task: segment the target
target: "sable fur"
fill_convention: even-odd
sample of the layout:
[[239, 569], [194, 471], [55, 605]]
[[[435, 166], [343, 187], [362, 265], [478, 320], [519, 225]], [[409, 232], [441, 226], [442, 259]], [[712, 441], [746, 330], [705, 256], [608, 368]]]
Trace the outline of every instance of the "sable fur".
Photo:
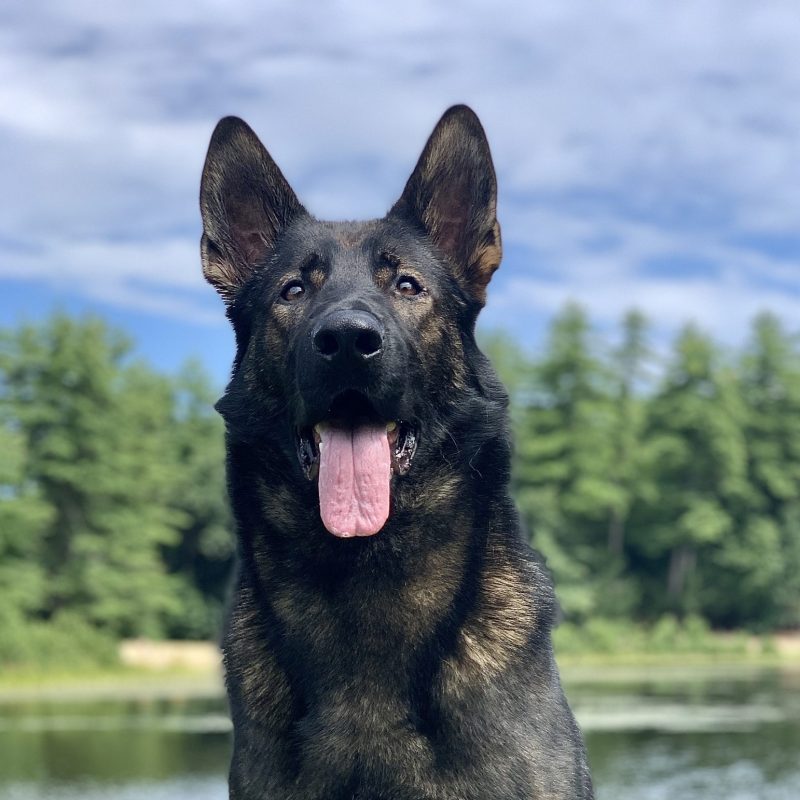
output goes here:
[[[237, 525], [239, 566], [223, 644], [234, 735], [229, 795], [236, 800], [497, 800], [592, 798], [582, 739], [561, 690], [550, 645], [555, 600], [547, 574], [525, 542], [509, 492], [510, 445], [506, 394], [474, 340], [475, 320], [501, 256], [494, 170], [483, 130], [473, 112], [461, 105], [448, 111], [435, 129], [401, 197], [384, 219], [361, 223], [326, 223], [309, 216], [254, 133], [239, 119], [223, 119], [212, 137], [201, 186], [203, 272], [224, 298], [238, 341], [232, 379], [217, 408], [226, 420], [229, 490]], [[392, 478], [392, 512], [383, 530], [370, 538], [336, 539], [321, 524], [316, 482], [305, 478], [297, 458], [295, 431], [321, 419], [336, 398], [349, 391], [363, 392], [380, 418], [411, 420], [419, 431], [419, 444], [409, 474]], [[384, 347], [372, 364], [345, 374], [327, 369], [308, 348], [310, 325], [335, 308], [365, 309], [386, 327]], [[418, 297], [401, 297], [396, 287], [401, 276], [413, 275], [425, 289]], [[280, 293], [291, 279], [304, 283], [302, 299], [290, 303]]]

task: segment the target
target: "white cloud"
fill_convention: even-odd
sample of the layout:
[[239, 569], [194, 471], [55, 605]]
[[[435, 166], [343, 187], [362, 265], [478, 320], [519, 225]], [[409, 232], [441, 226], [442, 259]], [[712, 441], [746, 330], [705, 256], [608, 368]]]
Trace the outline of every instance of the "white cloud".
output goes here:
[[[496, 325], [511, 315], [522, 321], [534, 311], [549, 317], [569, 301], [576, 301], [586, 308], [592, 319], [604, 326], [618, 325], [625, 312], [633, 308], [642, 310], [655, 325], [656, 335], [669, 336], [688, 321], [696, 321], [731, 344], [740, 343], [749, 331], [749, 323], [758, 312], [769, 310], [790, 321], [800, 320], [800, 294], [794, 295], [754, 285], [731, 270], [723, 279], [650, 277], [634, 275], [621, 282], [606, 281], [601, 277], [591, 284], [568, 282], [556, 283], [538, 278], [513, 278], [494, 294], [487, 321]], [[588, 262], [587, 269], [592, 270], [596, 265]]]
[[[467, 101], [480, 113], [490, 137], [500, 176], [504, 235], [509, 251], [531, 252], [531, 264], [509, 261], [496, 280], [489, 315], [547, 313], [569, 296], [584, 300], [600, 319], [636, 302], [667, 328], [691, 315], [726, 338], [735, 336], [743, 315], [766, 305], [796, 321], [800, 288], [800, 248], [734, 245], [749, 235], [796, 237], [800, 190], [800, 58], [800, 20], [794, 0], [758, 4], [737, 0], [659, 0], [640, 4], [608, 2], [460, 3], [409, 0], [399, 9], [369, 2], [157, 2], [149, 0], [123, 6], [85, 1], [66, 3], [29, 2], [0, 12], [0, 275], [68, 283], [84, 295], [159, 313], [204, 317], [208, 295], [199, 293], [197, 186], [208, 137], [216, 119], [227, 112], [242, 115], [256, 128], [312, 212], [341, 219], [381, 215], [395, 198], [437, 116], [452, 102]], [[718, 266], [716, 276], [651, 275], [648, 262], [700, 258]]]

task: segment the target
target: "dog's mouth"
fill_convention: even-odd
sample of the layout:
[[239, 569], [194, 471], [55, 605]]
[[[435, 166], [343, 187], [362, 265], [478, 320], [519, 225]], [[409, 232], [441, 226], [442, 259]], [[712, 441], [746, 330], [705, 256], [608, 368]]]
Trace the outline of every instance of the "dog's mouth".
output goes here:
[[[377, 427], [380, 431], [380, 425], [374, 426], [368, 423], [360, 426], [350, 426], [337, 421], [327, 421], [308, 428], [297, 430], [297, 439], [298, 457], [305, 476], [309, 481], [318, 478], [320, 462], [320, 445], [323, 440], [323, 433], [332, 429], [354, 432], [358, 428]], [[408, 423], [399, 420], [388, 422], [383, 426], [389, 446], [391, 475], [405, 475], [409, 470], [417, 447], [417, 434], [415, 428]]]
[[383, 527], [389, 515], [392, 476], [405, 474], [410, 470], [419, 438], [414, 426], [403, 420], [382, 420], [372, 405], [362, 394], [348, 392], [339, 396], [331, 406], [327, 419], [297, 430], [296, 437], [299, 462], [307, 480], [318, 480], [321, 518], [328, 531], [339, 537], [368, 536], [375, 534]]

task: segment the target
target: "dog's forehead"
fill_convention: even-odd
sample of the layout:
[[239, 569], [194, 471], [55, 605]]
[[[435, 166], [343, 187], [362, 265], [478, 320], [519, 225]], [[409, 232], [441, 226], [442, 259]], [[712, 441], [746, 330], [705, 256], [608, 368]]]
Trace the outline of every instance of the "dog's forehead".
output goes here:
[[379, 224], [378, 220], [347, 222], [339, 222], [323, 221], [310, 218], [298, 222], [290, 229], [286, 244], [294, 253], [301, 252], [314, 253], [324, 258], [328, 258], [343, 254], [361, 252], [372, 245]]
[[367, 239], [370, 238], [376, 227], [376, 222], [347, 222], [345, 223], [331, 223], [331, 235], [336, 244], [343, 250], [359, 250], [363, 249]]
[[415, 231], [410, 231], [406, 225], [386, 218], [361, 221], [324, 221], [306, 217], [291, 227], [284, 240], [284, 255], [291, 261], [313, 254], [320, 257], [322, 261], [334, 262], [355, 260], [360, 261], [365, 257], [377, 257], [384, 253], [389, 253], [400, 257], [407, 256], [413, 261], [424, 258], [428, 251], [427, 244], [421, 241]]

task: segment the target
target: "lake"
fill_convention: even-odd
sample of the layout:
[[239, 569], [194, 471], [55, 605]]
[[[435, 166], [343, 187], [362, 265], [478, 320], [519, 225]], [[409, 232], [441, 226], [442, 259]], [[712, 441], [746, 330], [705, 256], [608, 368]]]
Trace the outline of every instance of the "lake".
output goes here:
[[[707, 667], [692, 669], [597, 669], [566, 670], [567, 691], [585, 734], [599, 800], [798, 800], [800, 796], [800, 670]], [[172, 687], [167, 698], [148, 691], [127, 699], [9, 698], [0, 703], [0, 799], [11, 800], [225, 800], [230, 732], [223, 699], [217, 696], [196, 697]]]

